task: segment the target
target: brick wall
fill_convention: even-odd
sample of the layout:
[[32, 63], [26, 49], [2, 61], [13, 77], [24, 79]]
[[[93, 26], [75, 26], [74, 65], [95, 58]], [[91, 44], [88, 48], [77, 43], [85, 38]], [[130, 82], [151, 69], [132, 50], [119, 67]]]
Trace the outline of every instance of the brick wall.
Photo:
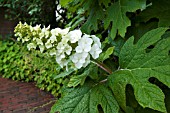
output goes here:
[[[9, 79], [5, 79], [0, 77], [0, 113], [49, 113], [51, 107], [54, 103], [55, 102], [55, 98], [50, 94], [37, 88], [34, 83], [28, 83], [17, 81], [13, 81]], [[46, 103], [52, 102], [49, 104]], [[40, 107], [40, 106], [44, 106], [44, 107]], [[45, 106], [45, 104], [47, 104], [47, 105]], [[38, 109], [33, 109], [36, 108]]]
[[0, 8], [0, 35], [2, 35], [4, 37], [9, 34], [13, 33], [14, 28], [17, 24], [19, 22], [15, 21], [10, 21], [6, 19], [5, 18], [4, 14], [5, 16], [5, 8]]

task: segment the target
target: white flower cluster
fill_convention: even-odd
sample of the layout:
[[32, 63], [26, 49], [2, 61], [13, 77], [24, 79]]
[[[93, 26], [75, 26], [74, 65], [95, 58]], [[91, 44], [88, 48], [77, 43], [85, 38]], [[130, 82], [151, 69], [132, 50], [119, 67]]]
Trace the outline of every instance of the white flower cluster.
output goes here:
[[65, 67], [68, 68], [68, 66], [75, 67], [73, 68], [79, 69], [82, 67], [86, 67], [90, 62], [90, 58], [96, 59], [98, 58], [100, 53], [102, 52], [100, 39], [94, 35], [92, 35], [82, 34], [81, 30], [77, 29], [78, 30], [69, 31], [69, 28], [63, 29], [57, 28], [50, 30], [50, 27], [45, 28], [45, 27], [41, 29], [39, 24], [38, 26], [32, 27], [25, 23], [25, 24], [20, 23], [16, 26], [15, 31], [15, 36], [17, 36], [19, 41], [21, 40], [24, 44], [24, 42], [28, 42], [27, 46], [28, 50], [35, 49], [39, 48], [40, 51], [44, 53], [48, 53], [49, 55], [54, 56], [56, 57], [56, 61], [61, 67]]

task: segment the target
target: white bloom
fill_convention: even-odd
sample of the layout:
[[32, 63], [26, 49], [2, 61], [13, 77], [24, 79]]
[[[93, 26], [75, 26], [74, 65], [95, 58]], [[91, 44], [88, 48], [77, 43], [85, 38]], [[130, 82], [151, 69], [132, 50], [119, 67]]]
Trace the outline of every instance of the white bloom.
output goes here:
[[58, 33], [58, 28], [53, 29], [51, 30], [51, 34], [55, 36], [58, 36], [59, 31]]
[[79, 46], [78, 45], [75, 49], [77, 53], [82, 53], [84, 48], [85, 47]]
[[63, 29], [59, 29], [59, 34], [64, 35], [68, 34], [70, 28], [67, 28]]
[[91, 38], [87, 37], [89, 35], [85, 35], [78, 41], [78, 45], [75, 49], [77, 53], [88, 52], [91, 50], [91, 45], [93, 41]]
[[65, 53], [64, 52], [60, 54], [59, 57], [61, 59], [65, 58]]
[[36, 30], [36, 31], [41, 29], [40, 26], [42, 25], [36, 25], [35, 27], [31, 27], [30, 25], [30, 29], [32, 30]]
[[92, 38], [95, 44], [96, 43], [99, 47], [100, 49], [101, 47], [101, 43], [99, 38], [94, 35], [91, 35]]
[[64, 53], [65, 51], [67, 55], [70, 55], [72, 50], [72, 47], [68, 45], [67, 45], [64, 50]]
[[60, 41], [64, 44], [67, 44], [69, 40], [70, 39], [66, 36], [62, 36], [62, 40]]
[[62, 53], [64, 51], [65, 45], [61, 42], [59, 42], [57, 46], [57, 49], [59, 53]]
[[43, 45], [39, 45], [40, 50], [41, 54], [44, 50], [44, 46]]
[[30, 36], [24, 36], [26, 37], [22, 38], [22, 43], [26, 42], [30, 40]]
[[87, 61], [83, 64], [83, 67], [86, 67], [90, 62], [90, 55], [88, 53], [88, 55], [85, 60]]
[[59, 42], [57, 46], [57, 52], [60, 54], [66, 52], [67, 55], [70, 55], [72, 50], [72, 47], [70, 46], [66, 43]]
[[43, 43], [41, 39], [37, 38], [35, 38], [35, 39], [37, 43], [37, 45], [43, 45]]
[[45, 27], [45, 25], [43, 29], [42, 29], [40, 34], [38, 35], [40, 35], [40, 39], [44, 38], [42, 37], [48, 38], [50, 34], [49, 28], [50, 30], [50, 26], [49, 25], [46, 29]]
[[52, 35], [49, 40], [52, 42], [50, 43], [55, 43], [53, 42], [57, 41], [56, 36], [54, 35]]
[[94, 59], [98, 58], [100, 53], [102, 52], [102, 51], [97, 44], [93, 44], [92, 48], [91, 49], [90, 53]]
[[63, 68], [65, 66], [67, 66], [68, 62], [67, 60], [63, 59], [58, 59], [58, 57], [56, 57], [56, 62]]
[[48, 49], [52, 47], [52, 43], [51, 45], [50, 40], [49, 40], [45, 43], [45, 47]]
[[90, 35], [85, 35], [87, 34], [83, 35], [83, 36], [78, 42], [79, 45], [90, 45], [94, 42], [93, 41], [90, 37], [89, 39]]
[[85, 60], [88, 55], [89, 54], [85, 52], [83, 53], [76, 53], [70, 57], [73, 63], [75, 64], [76, 68], [80, 69], [86, 61]]
[[74, 31], [70, 31], [67, 35], [67, 37], [71, 38], [70, 39], [70, 42], [73, 43], [77, 42], [80, 38], [81, 39], [82, 32], [80, 31], [82, 30], [72, 30]]
[[81, 69], [79, 68], [83, 67], [83, 64], [79, 62], [75, 63], [76, 68]]
[[58, 36], [59, 34], [64, 35], [65, 35], [69, 32], [69, 28], [64, 29], [56, 28], [51, 30], [51, 34], [54, 35]]
[[28, 50], [33, 49], [31, 48], [36, 49], [36, 44], [32, 43], [29, 43], [27, 46]]
[[45, 25], [42, 30], [42, 32], [45, 32], [49, 30], [50, 28], [50, 24], [46, 29]]
[[56, 49], [54, 48], [50, 50], [49, 53], [51, 56], [56, 55]]

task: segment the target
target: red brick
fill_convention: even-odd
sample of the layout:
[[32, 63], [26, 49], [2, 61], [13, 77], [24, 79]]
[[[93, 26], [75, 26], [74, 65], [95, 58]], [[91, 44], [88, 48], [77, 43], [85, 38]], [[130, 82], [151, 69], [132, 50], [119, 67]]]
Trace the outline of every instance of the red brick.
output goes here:
[[49, 113], [49, 112], [51, 108], [52, 104], [46, 106], [42, 108], [37, 106], [41, 106], [49, 102], [55, 98], [51, 95], [51, 94], [41, 90], [36, 87], [35, 88], [35, 83], [28, 83], [18, 82], [7, 79], [1, 78], [0, 76], [0, 113], [27, 113], [29, 110], [34, 108], [35, 107], [39, 107], [33, 112], [36, 113]]

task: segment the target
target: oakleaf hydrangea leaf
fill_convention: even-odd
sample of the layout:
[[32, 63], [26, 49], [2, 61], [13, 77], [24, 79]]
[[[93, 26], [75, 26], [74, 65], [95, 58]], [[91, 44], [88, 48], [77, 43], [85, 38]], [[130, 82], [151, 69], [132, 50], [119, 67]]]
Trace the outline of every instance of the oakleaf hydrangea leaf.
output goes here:
[[91, 10], [89, 16], [87, 20], [83, 25], [81, 28], [81, 30], [89, 34], [90, 34], [90, 33], [92, 30], [97, 31], [98, 29], [98, 22], [99, 24], [98, 20], [102, 20], [104, 17], [104, 15], [102, 7], [100, 6], [99, 5], [98, 1], [94, 0], [93, 2], [92, 0]]
[[109, 7], [108, 8], [106, 12], [107, 12], [106, 16], [107, 15], [105, 20], [104, 21], [104, 25], [105, 29], [108, 28], [111, 23], [112, 23], [111, 30], [111, 34], [110, 34], [112, 38], [116, 38], [115, 37], [118, 30], [118, 34], [120, 34], [120, 36], [124, 37], [126, 32], [126, 28], [131, 25], [131, 23], [129, 19], [126, 15], [127, 12], [134, 12], [138, 9], [142, 9], [146, 7], [146, 0], [118, 0], [118, 1], [114, 3]]
[[52, 108], [50, 113], [54, 113], [58, 111], [61, 113], [99, 113], [98, 106], [100, 105], [105, 113], [118, 113], [119, 109], [119, 107], [116, 100], [115, 99], [111, 91], [111, 90], [108, 89], [106, 85], [102, 84], [97, 84], [87, 83], [81, 87], [78, 87], [74, 89], [69, 89], [72, 91], [68, 91], [67, 94], [64, 95], [64, 97], [57, 101], [57, 102]]
[[152, 1], [152, 5], [146, 8], [146, 10], [142, 11], [141, 14], [140, 13], [138, 20], [140, 17], [140, 20], [142, 20], [146, 22], [151, 19], [154, 18], [160, 19], [159, 20], [158, 24], [159, 26], [160, 27], [166, 27], [170, 26], [170, 20], [169, 22], [170, 18], [170, 14], [169, 16], [170, 12], [170, 6], [169, 8], [170, 4], [170, 1], [168, 0], [150, 0]]
[[[146, 107], [163, 112], [166, 112], [165, 104], [164, 99], [165, 98], [164, 94], [160, 88], [154, 84], [150, 83], [149, 80], [152, 77], [156, 78], [161, 82], [170, 88], [170, 58], [169, 54], [170, 48], [170, 37], [165, 39], [160, 37], [165, 33], [165, 31], [168, 29], [164, 28], [158, 28], [148, 32], [140, 38], [138, 42], [134, 45], [134, 39], [133, 37], [129, 38], [122, 48], [119, 56], [120, 70], [119, 70], [115, 72], [108, 78], [109, 80], [109, 84], [112, 89], [116, 99], [120, 105], [123, 109], [126, 109], [126, 97], [125, 95], [126, 85], [129, 84], [133, 87], [136, 100], [138, 101], [141, 106], [145, 108]], [[148, 49], [151, 45], [155, 47], [148, 51], [147, 47]]]
[[109, 5], [110, 2], [111, 4], [111, 0], [99, 0], [99, 5], [105, 5], [103, 6], [108, 7]]

